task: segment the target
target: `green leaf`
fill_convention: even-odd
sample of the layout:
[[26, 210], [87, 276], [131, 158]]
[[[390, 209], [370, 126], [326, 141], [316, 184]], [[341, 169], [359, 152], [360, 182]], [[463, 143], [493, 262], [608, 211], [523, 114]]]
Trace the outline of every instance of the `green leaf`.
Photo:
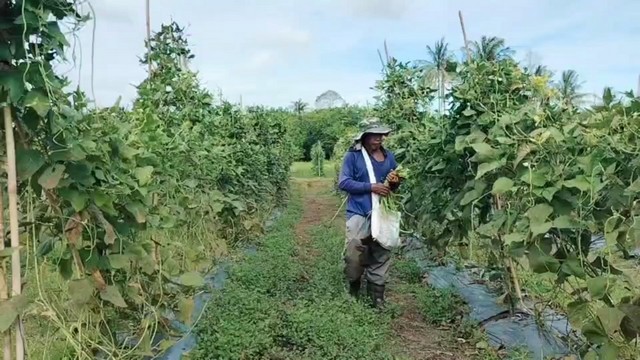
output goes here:
[[626, 314], [626, 316], [622, 321], [620, 326], [623, 334], [627, 340], [635, 340], [640, 332], [640, 306], [632, 304], [622, 303], [618, 305], [619, 310], [620, 310]]
[[5, 42], [4, 42], [0, 44], [0, 61], [8, 61], [12, 60], [12, 55], [9, 43]]
[[597, 276], [599, 277], [591, 278], [587, 279], [587, 287], [592, 298], [595, 299], [600, 299], [604, 298], [607, 294], [609, 281], [607, 277], [601, 276]]
[[610, 307], [602, 307], [597, 309], [596, 313], [602, 324], [607, 334], [613, 335], [620, 330], [620, 326], [622, 319], [627, 315], [618, 309]]
[[143, 186], [147, 184], [151, 181], [152, 175], [154, 168], [151, 166], [147, 166], [143, 167], [137, 168], [134, 171], [134, 175], [138, 181], [139, 185]]
[[590, 303], [583, 299], [578, 299], [567, 304], [567, 316], [571, 326], [577, 329], [581, 328], [586, 321], [591, 318], [591, 312], [589, 304]]
[[474, 201], [483, 195], [483, 191], [478, 191], [477, 189], [473, 189], [473, 190], [468, 191], [464, 196], [460, 202], [460, 205], [466, 205]]
[[532, 234], [534, 237], [538, 235], [545, 234], [550, 230], [552, 226], [552, 222], [545, 222], [543, 223], [535, 224], [530, 224], [530, 230]]
[[194, 287], [199, 287], [204, 286], [205, 282], [204, 283], [204, 278], [197, 272], [188, 272], [182, 274], [179, 279], [180, 283], [185, 286]]
[[634, 194], [640, 192], [640, 178], [639, 178], [632, 182], [630, 186], [626, 188], [626, 192], [628, 192]]
[[513, 168], [516, 168], [525, 157], [533, 150], [531, 146], [528, 144], [522, 144], [518, 150], [516, 159], [515, 159], [513, 164]]
[[494, 162], [487, 163], [483, 163], [478, 166], [477, 173], [475, 179], [479, 179], [487, 173], [499, 168], [503, 166], [503, 162], [501, 161], [492, 161]]
[[595, 344], [603, 344], [608, 340], [608, 336], [600, 323], [596, 318], [596, 320], [592, 320], [586, 323], [582, 328], [582, 333], [587, 339], [590, 343]]
[[470, 145], [476, 152], [480, 161], [486, 161], [493, 160], [499, 155], [499, 151], [493, 148], [488, 144], [482, 142], [480, 143], [475, 143]]
[[65, 166], [63, 165], [57, 164], [47, 168], [38, 179], [38, 183], [45, 189], [53, 189], [58, 185], [64, 174]]
[[28, 298], [23, 294], [15, 296], [8, 300], [0, 301], [0, 333], [3, 333], [10, 328], [16, 319], [26, 308], [28, 304]]
[[45, 163], [45, 159], [39, 151], [32, 149], [28, 149], [16, 148], [16, 157], [17, 175], [20, 180], [27, 180], [37, 172]]
[[126, 308], [127, 305], [119, 290], [117, 286], [113, 285], [108, 285], [104, 290], [100, 292], [100, 297], [104, 300], [109, 302], [118, 307]]
[[579, 226], [576, 222], [571, 216], [567, 215], [562, 215], [553, 220], [553, 227], [554, 227], [558, 229], [571, 229], [576, 228]]
[[514, 185], [514, 182], [510, 179], [505, 177], [501, 177], [494, 182], [492, 190], [492, 194], [497, 195], [503, 194], [511, 190]]
[[544, 186], [547, 182], [547, 179], [546, 172], [538, 170], [531, 170], [522, 175], [520, 179], [524, 182], [531, 185], [535, 186], [540, 187]]
[[63, 257], [58, 260], [58, 269], [60, 273], [61, 276], [66, 280], [70, 280], [73, 276], [73, 262], [71, 258], [69, 257]]
[[139, 202], [130, 202], [125, 205], [125, 207], [134, 217], [138, 223], [145, 223], [146, 221], [146, 211], [143, 205]]
[[468, 107], [461, 113], [465, 116], [470, 117], [476, 114], [477, 112], [474, 110]]
[[87, 205], [89, 199], [88, 195], [75, 189], [67, 188], [59, 189], [59, 193], [64, 200], [69, 201], [76, 212], [79, 212], [85, 209]]
[[524, 241], [526, 238], [525, 234], [514, 232], [516, 233], [512, 233], [505, 235], [502, 239], [504, 244], [509, 245], [513, 243]]
[[541, 197], [542, 195], [546, 200], [550, 202], [552, 201], [554, 196], [557, 192], [559, 189], [559, 188], [552, 186], [550, 187], [544, 188], [541, 193]]
[[74, 303], [79, 305], [83, 305], [89, 302], [93, 295], [95, 288], [92, 282], [87, 278], [82, 279], [72, 280], [69, 284], [69, 294], [71, 299]]
[[40, 90], [31, 90], [25, 97], [24, 102], [24, 106], [33, 108], [41, 117], [45, 117], [50, 109], [50, 104], [48, 96]]
[[620, 230], [617, 227], [617, 223], [618, 223], [617, 219], [613, 218], [609, 218], [605, 223], [604, 232], [605, 241], [608, 246], [613, 246], [617, 244], [617, 238]]
[[573, 255], [564, 261], [561, 266], [561, 271], [568, 275], [578, 277], [576, 278], [584, 279], [586, 276], [586, 274], [581, 263], [580, 259]]
[[124, 254], [111, 254], [109, 255], [108, 256], [109, 262], [112, 268], [115, 269], [123, 269], [129, 267], [130, 263], [130, 258], [128, 255]]
[[610, 341], [607, 341], [598, 351], [599, 355], [598, 360], [618, 360], [619, 358], [619, 354], [620, 348], [614, 343]]
[[559, 261], [555, 258], [543, 252], [540, 248], [536, 246], [532, 246], [527, 254], [529, 265], [533, 272], [538, 273], [545, 273], [549, 272], [556, 273], [560, 265]]
[[47, 23], [47, 33], [53, 38], [58, 41], [61, 45], [65, 46], [69, 46], [69, 44], [65, 36], [60, 29], [60, 28], [57, 21], [51, 21]]
[[[8, 92], [9, 98], [12, 103], [16, 104], [24, 94], [25, 90], [25, 85], [22, 78], [22, 74], [18, 71], [5, 71], [0, 71], [0, 88]], [[4, 97], [0, 101], [5, 101]]]
[[563, 186], [570, 188], [576, 188], [583, 192], [589, 192], [591, 189], [591, 185], [587, 178], [582, 175], [580, 175], [575, 178], [571, 180], [567, 180], [563, 182]]
[[117, 215], [117, 212], [114, 207], [113, 202], [113, 198], [109, 195], [97, 189], [92, 195], [93, 200], [98, 208], [110, 215]]
[[528, 210], [526, 214], [530, 221], [531, 226], [535, 225], [539, 225], [545, 222], [549, 216], [553, 213], [553, 209], [550, 205], [546, 204], [537, 204]]
[[193, 311], [194, 311], [195, 305], [194, 301], [192, 297], [187, 297], [185, 298], [180, 298], [178, 301], [178, 308], [181, 322], [189, 327], [192, 323]]

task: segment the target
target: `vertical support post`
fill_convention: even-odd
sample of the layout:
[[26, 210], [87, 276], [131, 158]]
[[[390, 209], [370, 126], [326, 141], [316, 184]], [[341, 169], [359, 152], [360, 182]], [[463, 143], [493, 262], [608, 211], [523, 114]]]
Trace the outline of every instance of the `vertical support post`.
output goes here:
[[[150, 0], [146, 0], [146, 29], [147, 47], [148, 55], [150, 55], [151, 51], [151, 47], [150, 43], [151, 37], [151, 30], [150, 9]], [[151, 75], [152, 69], [152, 65], [150, 59], [148, 59], [148, 67], [149, 75]]]
[[[11, 246], [14, 250], [12, 254], [12, 284], [11, 291], [12, 297], [21, 295], [21, 270], [19, 244], [19, 219], [18, 214], [17, 171], [16, 164], [15, 143], [13, 129], [13, 122], [10, 104], [4, 107], [4, 119], [6, 142], [8, 182], [9, 214], [10, 235], [11, 239]], [[20, 317], [15, 322], [15, 330], [16, 342], [15, 347], [16, 351], [15, 360], [24, 360], [24, 346], [20, 323]]]
[[465, 27], [462, 13], [460, 10], [458, 13], [459, 19], [462, 31], [465, 48], [467, 55], [467, 62], [471, 61], [471, 52], [470, 50]]
[[[7, 276], [7, 271], [4, 261], [0, 266], [0, 302], [9, 300]], [[0, 185], [0, 251], [4, 250], [5, 246], [4, 243], [5, 239], [4, 222], [4, 216], [3, 189]], [[1, 334], [3, 339], [3, 360], [12, 360], [11, 343], [11, 334], [9, 329], [3, 334]]]

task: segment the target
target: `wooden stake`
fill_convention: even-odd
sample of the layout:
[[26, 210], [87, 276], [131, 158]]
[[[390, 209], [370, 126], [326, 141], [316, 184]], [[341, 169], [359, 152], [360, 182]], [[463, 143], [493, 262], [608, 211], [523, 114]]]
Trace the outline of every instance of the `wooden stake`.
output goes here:
[[458, 13], [461, 27], [463, 36], [464, 44], [466, 50], [467, 56], [467, 62], [471, 61], [471, 51], [470, 51], [466, 32], [462, 13], [460, 10]]
[[[519, 310], [529, 313], [530, 312], [525, 305], [520, 283], [514, 261], [509, 254], [506, 254], [502, 249], [502, 254], [505, 258], [505, 266], [509, 273], [510, 282], [509, 286], [513, 285], [514, 294], [518, 302], [518, 306]], [[497, 194], [494, 199], [496, 206], [496, 210], [501, 210], [503, 206], [501, 197]], [[498, 239], [502, 245], [502, 237], [498, 234]]]
[[[148, 57], [150, 56], [151, 52], [151, 47], [150, 43], [151, 39], [151, 30], [150, 9], [150, 0], [146, 0], [146, 29], [147, 45]], [[149, 75], [151, 74], [152, 70], [152, 65], [149, 57], [148, 59], [148, 67]]]
[[384, 47], [385, 55], [387, 63], [389, 63], [390, 59], [390, 57], [387, 44], [386, 39], [384, 41]]
[[[6, 278], [7, 273], [4, 261], [0, 266], [0, 302], [8, 300], [8, 284]], [[4, 214], [3, 193], [3, 189], [0, 185], [0, 252], [5, 248], [4, 241], [5, 239], [4, 234]], [[3, 336], [3, 360], [12, 360], [11, 351], [11, 334], [8, 330]]]
[[[11, 110], [11, 106], [4, 106], [4, 120], [6, 140], [7, 167], [8, 177], [9, 218], [11, 242], [11, 246], [14, 250], [12, 254], [12, 297], [21, 295], [21, 270], [19, 244], [19, 229], [17, 179], [15, 144], [13, 130], [13, 124]], [[16, 360], [24, 360], [24, 344], [22, 340], [20, 324], [20, 319], [18, 318], [15, 323], [16, 347]]]

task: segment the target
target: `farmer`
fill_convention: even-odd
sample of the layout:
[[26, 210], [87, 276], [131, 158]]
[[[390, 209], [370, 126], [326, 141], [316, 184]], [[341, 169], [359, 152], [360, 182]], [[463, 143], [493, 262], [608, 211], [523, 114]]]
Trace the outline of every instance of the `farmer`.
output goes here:
[[[394, 154], [382, 146], [383, 140], [392, 130], [374, 122], [378, 119], [372, 119], [366, 125], [365, 130], [354, 139], [354, 144], [346, 153], [339, 178], [339, 188], [348, 193], [346, 212], [346, 244], [344, 260], [345, 264], [344, 271], [350, 288], [349, 293], [357, 299], [361, 288], [361, 278], [363, 273], [367, 282], [367, 293], [375, 307], [380, 307], [384, 305], [385, 284], [390, 265], [390, 252], [372, 239], [370, 217], [372, 209], [372, 201], [371, 192], [385, 198], [398, 186], [397, 182], [384, 185], [386, 179], [393, 179], [397, 181], [398, 176], [388, 176], [394, 172], [397, 166]], [[363, 146], [371, 160], [377, 183], [373, 184], [370, 180], [362, 150]]]

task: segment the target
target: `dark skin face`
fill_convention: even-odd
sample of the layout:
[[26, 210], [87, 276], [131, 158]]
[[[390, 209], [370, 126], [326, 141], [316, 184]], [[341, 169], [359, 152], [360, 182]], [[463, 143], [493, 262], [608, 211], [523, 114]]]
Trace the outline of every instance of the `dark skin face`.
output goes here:
[[384, 136], [380, 134], [366, 134], [363, 139], [363, 146], [372, 154], [380, 150], [382, 146]]
[[[380, 161], [384, 161], [384, 155], [381, 151], [384, 138], [384, 135], [378, 134], [367, 134], [362, 138], [362, 143], [364, 147], [376, 160]], [[391, 191], [389, 187], [383, 184], [372, 184], [371, 190], [372, 192], [384, 197], [389, 195]]]

